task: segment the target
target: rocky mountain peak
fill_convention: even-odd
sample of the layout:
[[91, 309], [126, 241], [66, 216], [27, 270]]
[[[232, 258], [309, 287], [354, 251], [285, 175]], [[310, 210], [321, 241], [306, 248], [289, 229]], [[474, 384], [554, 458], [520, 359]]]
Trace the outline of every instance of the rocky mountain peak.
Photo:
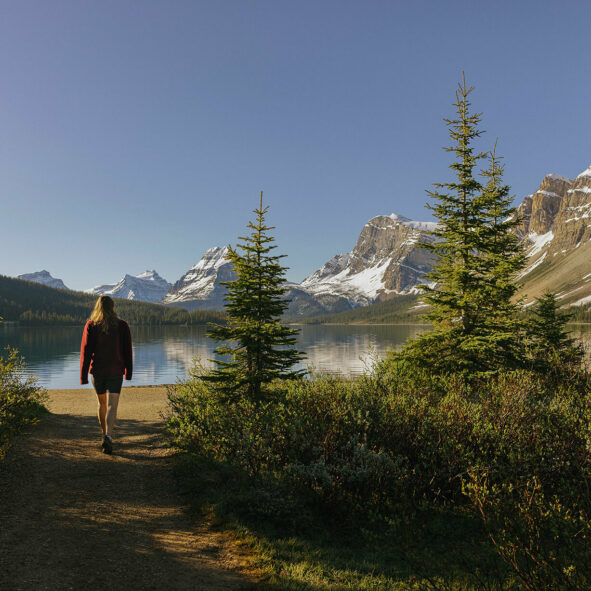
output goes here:
[[95, 295], [109, 295], [113, 297], [151, 302], [158, 302], [163, 298], [170, 288], [170, 283], [158, 275], [157, 271], [153, 270], [151, 271], [146, 271], [136, 276], [125, 274], [123, 278], [115, 284], [108, 284], [96, 286], [86, 292]]
[[219, 283], [235, 279], [231, 262], [227, 259], [228, 247], [220, 247], [216, 246], [207, 250], [200, 260], [187, 271], [170, 289], [162, 301], [166, 304], [177, 304], [190, 309], [206, 308], [211, 309], [222, 309], [224, 304], [224, 297], [227, 289]]
[[191, 269], [198, 271], [204, 271], [208, 270], [212, 271], [228, 263], [226, 256], [228, 252], [228, 246], [221, 247], [217, 246], [207, 250], [203, 256]]
[[16, 278], [23, 280], [30, 281], [42, 284], [53, 288], [62, 289], [68, 289], [61, 279], [52, 277], [48, 270], [44, 270], [37, 272], [26, 274], [20, 275]]
[[335, 295], [345, 299], [351, 305], [362, 305], [397, 294], [411, 292], [423, 279], [424, 274], [431, 268], [431, 255], [418, 246], [419, 241], [431, 239], [424, 232], [434, 229], [436, 224], [432, 222], [417, 222], [396, 214], [375, 216], [365, 224], [352, 251], [348, 253], [335, 256], [301, 283], [301, 288], [320, 300], [325, 299], [328, 305], [335, 306]]
[[162, 278], [157, 272], [156, 270], [145, 270], [145, 271], [136, 276], [137, 277], [142, 279], [155, 280], [161, 280]]
[[552, 227], [555, 218], [560, 208], [562, 200], [573, 183], [569, 179], [553, 174], [549, 174], [544, 177], [540, 186], [531, 197], [531, 207], [528, 225], [524, 228], [526, 233], [533, 232], [539, 235], [546, 234]]
[[591, 276], [589, 264], [591, 257], [591, 166], [572, 180], [556, 175], [547, 175], [537, 191], [532, 195], [525, 198], [518, 210], [523, 220], [521, 230], [525, 241], [528, 264], [522, 275], [523, 292], [530, 298], [536, 297], [547, 289], [558, 292], [560, 299], [576, 303], [585, 299], [591, 292]]
[[559, 211], [554, 220], [553, 230], [555, 247], [561, 251], [575, 248], [591, 240], [591, 166], [576, 177], [566, 192]]
[[350, 259], [348, 263], [352, 273], [357, 273], [372, 265], [378, 264], [394, 257], [400, 260], [405, 257], [416, 248], [417, 243], [425, 230], [434, 228], [435, 223], [423, 222], [415, 222], [397, 214], [392, 214], [388, 216], [376, 216], [366, 223], [360, 234], [356, 245], [350, 255]]

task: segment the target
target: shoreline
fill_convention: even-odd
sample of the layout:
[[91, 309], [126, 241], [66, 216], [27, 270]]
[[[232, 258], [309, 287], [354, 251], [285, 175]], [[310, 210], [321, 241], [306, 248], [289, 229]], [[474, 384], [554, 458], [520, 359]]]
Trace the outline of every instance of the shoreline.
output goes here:
[[432, 326], [431, 323], [382, 323], [375, 322], [373, 323], [369, 322], [333, 323], [322, 323], [290, 323], [289, 326], [357, 326]]
[[[69, 388], [43, 388], [48, 394], [64, 392], [70, 393], [74, 391], [85, 392], [89, 392], [94, 393], [94, 390], [92, 386], [86, 387], [90, 385], [81, 385], [81, 386]], [[176, 385], [168, 383], [166, 384], [133, 385], [128, 386], [124, 385], [122, 387], [122, 391], [144, 389], [150, 389], [165, 388]]]
[[[432, 326], [432, 323], [410, 322], [350, 322], [346, 323], [342, 322], [335, 323], [323, 322], [314, 323], [310, 322], [290, 322], [285, 324], [288, 326], [386, 326]], [[18, 321], [3, 321], [0, 326], [11, 327], [34, 328], [83, 328], [78, 324], [23, 324]], [[182, 327], [186, 328], [203, 327], [207, 327], [207, 324], [160, 324], [156, 325], [144, 324], [130, 324], [129, 325], [135, 327], [161, 328], [166, 327]], [[591, 325], [591, 322], [568, 322], [567, 326]]]

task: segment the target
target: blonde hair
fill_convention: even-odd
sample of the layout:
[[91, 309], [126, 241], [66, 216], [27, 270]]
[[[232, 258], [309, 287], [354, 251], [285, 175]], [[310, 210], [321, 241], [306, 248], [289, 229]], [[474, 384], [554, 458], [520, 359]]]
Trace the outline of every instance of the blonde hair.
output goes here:
[[90, 316], [90, 319], [93, 323], [101, 328], [103, 332], [108, 334], [112, 327], [116, 326], [118, 319], [118, 317], [114, 310], [114, 300], [109, 296], [101, 295], [97, 300], [93, 310]]

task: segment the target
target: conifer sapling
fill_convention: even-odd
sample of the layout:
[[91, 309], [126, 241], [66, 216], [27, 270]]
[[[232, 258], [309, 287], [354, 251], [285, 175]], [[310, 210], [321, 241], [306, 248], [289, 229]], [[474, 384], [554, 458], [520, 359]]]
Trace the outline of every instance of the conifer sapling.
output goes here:
[[232, 281], [222, 282], [228, 289], [225, 306], [227, 317], [227, 325], [213, 325], [207, 336], [223, 343], [216, 348], [216, 354], [222, 357], [214, 360], [216, 367], [204, 378], [217, 384], [226, 397], [234, 400], [246, 395], [254, 401], [262, 401], [266, 396], [264, 386], [277, 378], [296, 378], [303, 375], [304, 370], [292, 370], [293, 365], [303, 359], [304, 355], [293, 348], [296, 343], [297, 330], [283, 326], [279, 320], [290, 302], [285, 297], [285, 268], [279, 262], [286, 255], [272, 255], [274, 238], [268, 232], [274, 228], [265, 224], [265, 216], [269, 206], [263, 207], [263, 195], [261, 191], [259, 208], [255, 209], [256, 219], [247, 225], [251, 232], [247, 237], [239, 237], [237, 248], [229, 247], [227, 258], [232, 262], [236, 278]]

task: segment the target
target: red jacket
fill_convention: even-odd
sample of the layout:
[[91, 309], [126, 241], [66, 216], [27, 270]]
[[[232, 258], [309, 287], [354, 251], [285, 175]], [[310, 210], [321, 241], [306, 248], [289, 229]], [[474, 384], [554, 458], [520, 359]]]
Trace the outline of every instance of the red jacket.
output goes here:
[[88, 384], [88, 373], [103, 376], [114, 376], [125, 375], [125, 380], [131, 380], [133, 367], [132, 345], [131, 336], [128, 324], [120, 319], [116, 329], [106, 334], [89, 320], [85, 325], [82, 338], [80, 356], [80, 384]]

